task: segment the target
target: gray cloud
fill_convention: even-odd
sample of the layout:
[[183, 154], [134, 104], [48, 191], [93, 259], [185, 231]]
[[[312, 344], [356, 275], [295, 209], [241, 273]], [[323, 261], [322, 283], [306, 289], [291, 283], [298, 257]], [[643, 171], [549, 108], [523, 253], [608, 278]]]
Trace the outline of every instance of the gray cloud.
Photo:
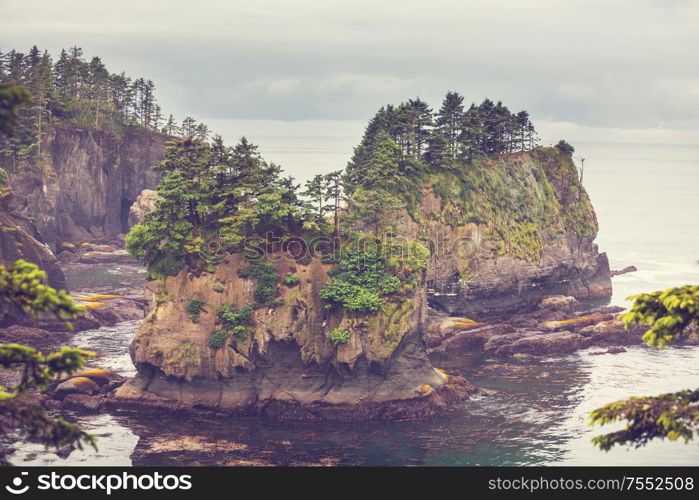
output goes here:
[[695, 128], [699, 127], [699, 60], [695, 54], [699, 41], [699, 2], [692, 0], [574, 0], [430, 1], [275, 1], [151, 1], [5, 0], [0, 27], [3, 48], [27, 49], [33, 42], [55, 53], [61, 46], [81, 45], [89, 56], [100, 55], [111, 70], [153, 78], [165, 111], [208, 119], [365, 120], [381, 105], [419, 95], [437, 107], [446, 90], [458, 90], [469, 100], [500, 99], [513, 109], [529, 109], [536, 120], [571, 122], [587, 126], [631, 128]]

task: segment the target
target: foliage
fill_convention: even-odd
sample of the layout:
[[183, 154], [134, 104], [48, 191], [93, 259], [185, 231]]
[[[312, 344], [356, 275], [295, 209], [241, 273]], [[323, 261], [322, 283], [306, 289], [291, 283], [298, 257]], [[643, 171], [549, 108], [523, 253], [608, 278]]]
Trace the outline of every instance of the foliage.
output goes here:
[[562, 138], [555, 146], [561, 153], [568, 156], [572, 156], [575, 150], [575, 148], [564, 140]]
[[622, 430], [594, 437], [592, 441], [594, 445], [606, 451], [617, 445], [629, 444], [639, 448], [655, 438], [667, 438], [672, 441], [682, 438], [686, 443], [694, 437], [694, 432], [699, 424], [699, 390], [684, 390], [679, 392], [652, 397], [634, 397], [627, 400], [608, 404], [591, 412], [590, 419], [593, 424], [603, 425], [619, 421], [627, 421], [626, 427]]
[[242, 341], [246, 341], [246, 328], [252, 324], [252, 314], [254, 309], [250, 306], [246, 306], [236, 312], [233, 306], [221, 305], [217, 311], [217, 317], [216, 322], [221, 328], [213, 331], [210, 338], [209, 343], [209, 347], [220, 348], [223, 344], [223, 340], [231, 335]]
[[[95, 354], [75, 348], [62, 347], [59, 351], [45, 355], [33, 348], [17, 344], [0, 344], [0, 366], [5, 369], [21, 369], [21, 378], [17, 386], [10, 389], [0, 388], [0, 416], [17, 425], [23, 439], [58, 448], [68, 444], [73, 444], [82, 449], [82, 444], [90, 444], [94, 446], [94, 438], [81, 430], [78, 426], [46, 415], [42, 407], [18, 398], [32, 389], [45, 390], [52, 379], [63, 374], [70, 375], [84, 366], [84, 358]], [[4, 317], [8, 313], [7, 308], [8, 304], [20, 307], [24, 312], [37, 316], [46, 312], [64, 320], [75, 319], [83, 309], [75, 305], [71, 297], [62, 290], [58, 291], [40, 282], [46, 278], [46, 273], [33, 264], [19, 260], [6, 269], [0, 265], [0, 311]]]
[[9, 178], [6, 171], [0, 167], [0, 199], [8, 195], [11, 191], [9, 183]]
[[199, 320], [199, 316], [204, 306], [204, 302], [200, 299], [196, 298], [191, 298], [187, 305], [187, 310], [189, 313], [189, 318], [193, 323], [197, 323]]
[[331, 331], [328, 335], [328, 339], [336, 345], [343, 344], [347, 343], [349, 341], [350, 335], [348, 331], [343, 329], [336, 328]]
[[254, 298], [258, 304], [265, 304], [272, 300], [277, 295], [277, 283], [279, 278], [276, 270], [273, 264], [267, 260], [262, 260], [251, 263], [245, 267], [241, 268], [238, 273], [240, 277], [252, 279], [256, 282], [253, 288]]
[[221, 330], [212, 331], [209, 339], [207, 345], [212, 348], [217, 349], [221, 348], [225, 343], [226, 339], [229, 337], [229, 333], [225, 332]]
[[[28, 90], [24, 87], [8, 82], [4, 83], [0, 82], [0, 134], [12, 135], [16, 125], [20, 108], [31, 101], [31, 96]], [[0, 77], [3, 75], [0, 72]]]
[[699, 318], [699, 286], [686, 285], [681, 287], [645, 294], [639, 294], [628, 298], [635, 300], [629, 311], [621, 316], [626, 326], [636, 323], [647, 323], [651, 328], [643, 335], [643, 341], [649, 345], [662, 348], [675, 342], [688, 325]]
[[46, 272], [40, 269], [34, 264], [21, 260], [17, 260], [8, 269], [0, 264], [0, 318], [11, 313], [11, 306], [17, 307], [25, 313], [38, 317], [44, 313], [49, 313], [66, 322], [66, 326], [70, 327], [69, 320], [74, 320], [85, 308], [76, 305], [71, 297], [63, 290], [57, 291], [44, 283], [46, 279]]
[[[95, 439], [76, 426], [63, 420], [49, 417], [40, 405], [28, 403], [19, 397], [34, 387], [43, 391], [51, 379], [61, 374], [70, 374], [84, 366], [84, 357], [94, 355], [89, 352], [67, 347], [45, 356], [33, 348], [17, 344], [0, 345], [0, 366], [5, 369], [19, 369], [22, 374], [19, 384], [10, 390], [0, 387], [0, 416], [4, 417], [6, 424], [17, 425], [23, 439], [58, 448], [70, 444], [82, 449], [83, 442], [95, 446]], [[57, 291], [41, 282], [46, 279], [46, 273], [33, 264], [18, 259], [8, 269], [0, 265], [0, 322], [8, 315], [8, 304], [20, 308], [23, 312], [37, 316], [47, 312], [63, 320], [74, 319], [82, 311], [63, 290]], [[29, 99], [26, 93], [10, 86], [1, 88], [6, 92], [0, 94], [0, 134], [12, 134], [14, 125], [13, 119], [16, 113], [16, 106]], [[8, 92], [16, 97], [8, 98]]]
[[184, 370], [189, 366], [199, 366], [200, 360], [197, 347], [189, 341], [185, 339], [180, 346], [175, 346], [167, 353], [173, 358], [168, 362], [172, 365]]
[[388, 105], [381, 108], [368, 124], [361, 142], [355, 149], [354, 154], [346, 169], [344, 178], [348, 194], [352, 195], [358, 188], [372, 189], [379, 187], [395, 194], [407, 181], [414, 180], [428, 170], [456, 168], [465, 165], [480, 156], [490, 156], [534, 149], [537, 142], [536, 133], [526, 110], [515, 114], [500, 102], [495, 103], [487, 98], [479, 105], [473, 104], [465, 111], [462, 96], [455, 92], [448, 92], [438, 113], [434, 114], [428, 105], [419, 98], [402, 103], [398, 106]]
[[360, 313], [367, 313], [379, 310], [382, 304], [382, 297], [402, 291], [412, 289], [417, 281], [418, 273], [426, 268], [429, 257], [425, 259], [426, 249], [421, 245], [407, 244], [420, 254], [416, 257], [409, 254], [389, 253], [391, 248], [386, 246], [360, 251], [344, 249], [339, 263], [331, 272], [332, 280], [324, 285], [320, 292], [320, 296], [327, 303], [326, 308], [340, 307]]
[[368, 225], [372, 230], [374, 235], [377, 236], [391, 233], [393, 229], [392, 224], [394, 220], [390, 217], [391, 213], [403, 207], [404, 203], [400, 198], [380, 188], [372, 189], [366, 189], [360, 186], [354, 193], [349, 201], [350, 209], [347, 215], [346, 220], [349, 225], [357, 223]]
[[27, 54], [14, 50], [0, 54], [0, 81], [13, 81], [29, 90], [33, 96], [32, 104], [19, 111], [11, 111], [21, 102], [28, 102], [26, 90], [6, 83], [0, 86], [0, 122], [16, 127], [16, 134], [0, 145], [0, 155], [12, 160], [13, 165], [24, 159], [36, 161], [41, 159], [41, 141], [56, 125], [66, 122], [88, 127], [97, 127], [119, 133], [126, 127], [134, 127], [163, 133], [173, 136], [185, 135], [205, 139], [208, 133], [207, 127], [188, 118], [179, 126], [171, 115], [165, 120], [155, 95], [155, 86], [152, 81], [144, 78], [131, 79], [123, 73], [111, 74], [98, 56], [86, 61], [82, 48], [74, 47], [62, 51], [55, 62], [49, 53], [33, 46]]
[[[593, 444], [604, 450], [609, 450], [615, 445], [629, 444], [639, 448], [654, 438], [667, 438], [674, 441], [681, 438], [686, 442], [693, 439], [695, 431], [699, 425], [699, 390], [684, 390], [653, 397], [636, 397], [608, 404], [591, 412], [590, 417], [591, 424], [603, 425], [620, 421], [626, 421], [626, 427], [621, 430], [593, 438]], [[633, 296], [634, 303], [628, 312], [621, 316], [627, 326], [636, 323], [647, 323], [650, 327], [642, 339], [651, 346], [663, 347], [674, 344], [690, 326], [699, 324], [699, 286], [688, 285], [661, 291]]]
[[299, 279], [295, 274], [291, 273], [287, 273], [283, 280], [284, 284], [290, 287], [294, 286], [298, 284], [300, 280]]
[[21, 368], [22, 376], [18, 385], [9, 390], [0, 387], [0, 416], [17, 425], [23, 439], [58, 448], [71, 443], [81, 449], [83, 444], [89, 444], [95, 447], [95, 438], [81, 430], [77, 425], [69, 423], [62, 419], [49, 417], [40, 405], [29, 403], [17, 397], [32, 389], [46, 390], [50, 381], [63, 374], [69, 375], [84, 367], [84, 357], [94, 356], [94, 353], [73, 348], [63, 347], [59, 351], [45, 355], [30, 347], [17, 344], [0, 344], [0, 366], [5, 369]]
[[173, 275], [185, 266], [194, 267], [214, 264], [218, 254], [241, 249], [245, 240], [263, 232], [275, 232], [283, 234], [297, 230], [302, 226], [305, 215], [304, 204], [298, 197], [293, 179], [280, 177], [280, 167], [264, 161], [257, 152], [257, 148], [244, 138], [233, 148], [226, 147], [218, 136], [210, 143], [190, 138], [174, 141], [169, 145], [163, 161], [158, 168], [164, 175], [157, 189], [159, 198], [154, 209], [148, 213], [141, 223], [133, 227], [126, 238], [126, 247], [133, 256], [143, 259], [152, 275]]

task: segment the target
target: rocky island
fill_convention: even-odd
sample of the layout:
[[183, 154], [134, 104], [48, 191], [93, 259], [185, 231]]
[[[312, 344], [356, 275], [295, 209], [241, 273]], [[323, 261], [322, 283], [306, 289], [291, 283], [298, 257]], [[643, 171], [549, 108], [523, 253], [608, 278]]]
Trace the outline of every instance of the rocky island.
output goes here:
[[[149, 265], [151, 308], [130, 348], [139, 374], [116, 391], [114, 405], [182, 410], [196, 408], [228, 414], [256, 413], [277, 418], [348, 420], [415, 417], [434, 413], [476, 391], [468, 382], [439, 370], [427, 359], [428, 312], [486, 317], [531, 309], [546, 295], [564, 294], [586, 299], [606, 297], [611, 293], [608, 262], [593, 243], [597, 228], [595, 215], [567, 149], [536, 146], [529, 136], [518, 135], [517, 118], [531, 128], [526, 115], [511, 115], [504, 106], [487, 101], [464, 112], [449, 93], [435, 123], [451, 123], [448, 113], [462, 113], [481, 124], [481, 136], [447, 142], [455, 131], [439, 125], [430, 140], [422, 136], [434, 116], [424, 102], [418, 100], [379, 110], [345, 172], [309, 180], [303, 194], [312, 200], [306, 207], [289, 179], [281, 177], [279, 168], [263, 160], [245, 138], [233, 148], [184, 139], [168, 151], [159, 168], [163, 175], [156, 207], [126, 238], [130, 251]], [[493, 115], [508, 117], [513, 127], [491, 137], [485, 131]], [[184, 207], [176, 201], [184, 196], [195, 201]], [[212, 238], [219, 254], [208, 255]], [[240, 186], [240, 191], [226, 191], [226, 186]], [[249, 252], [250, 240], [259, 253]], [[340, 178], [345, 192], [338, 192]]]

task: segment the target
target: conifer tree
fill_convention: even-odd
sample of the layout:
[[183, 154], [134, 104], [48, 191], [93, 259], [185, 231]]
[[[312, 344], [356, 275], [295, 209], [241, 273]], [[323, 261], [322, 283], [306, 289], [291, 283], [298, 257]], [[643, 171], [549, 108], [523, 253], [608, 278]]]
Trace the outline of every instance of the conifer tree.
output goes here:
[[327, 209], [325, 203], [327, 199], [327, 180], [322, 174], [316, 174], [313, 178], [305, 183], [305, 190], [299, 193], [310, 200], [310, 208], [317, 222], [321, 224], [324, 220], [324, 216]]
[[329, 208], [332, 212], [333, 216], [333, 235], [336, 240], [340, 238], [340, 221], [339, 216], [343, 200], [344, 202], [344, 192], [342, 171], [335, 171], [325, 175], [326, 198], [332, 202]]

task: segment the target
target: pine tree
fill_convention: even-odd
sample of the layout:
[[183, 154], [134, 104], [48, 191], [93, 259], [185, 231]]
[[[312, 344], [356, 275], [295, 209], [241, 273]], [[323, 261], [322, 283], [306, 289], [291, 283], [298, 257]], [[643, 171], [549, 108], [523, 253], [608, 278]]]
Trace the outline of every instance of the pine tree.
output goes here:
[[196, 137], [196, 121], [191, 117], [187, 117], [182, 121], [181, 129], [183, 136], [188, 137]]
[[326, 190], [325, 197], [333, 203], [329, 207], [333, 215], [333, 236], [336, 241], [340, 238], [340, 220], [339, 215], [344, 197], [343, 176], [342, 171], [335, 171], [325, 175], [325, 182]]
[[457, 93], [453, 92], [448, 92], [437, 115], [436, 123], [437, 133], [443, 136], [446, 142], [446, 156], [455, 161], [460, 155], [460, 146], [459, 139], [462, 135], [463, 129], [464, 114], [463, 97]]
[[351, 208], [348, 212], [347, 221], [348, 225], [357, 224], [366, 224], [372, 231], [373, 235], [377, 238], [381, 235], [388, 235], [392, 233], [392, 228], [390, 227], [392, 223], [391, 212], [399, 209], [404, 206], [404, 202], [398, 197], [380, 188], [372, 189], [366, 189], [360, 186], [353, 194], [349, 201]]
[[299, 193], [310, 200], [310, 207], [315, 219], [319, 224], [323, 222], [326, 209], [325, 203], [327, 199], [327, 182], [324, 176], [320, 174], [317, 174], [310, 180], [305, 183], [305, 190]]

